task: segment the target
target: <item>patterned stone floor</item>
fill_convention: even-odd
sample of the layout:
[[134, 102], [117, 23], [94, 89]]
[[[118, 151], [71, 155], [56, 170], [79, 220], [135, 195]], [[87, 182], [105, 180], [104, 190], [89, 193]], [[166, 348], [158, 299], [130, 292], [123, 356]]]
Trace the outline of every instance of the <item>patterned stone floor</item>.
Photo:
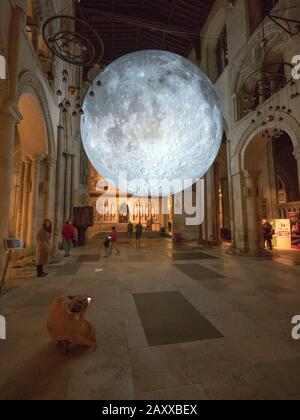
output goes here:
[[[287, 399], [300, 399], [300, 342], [291, 339], [292, 317], [300, 313], [300, 258], [298, 253], [274, 253], [272, 258], [258, 259], [231, 256], [218, 249], [199, 249], [193, 244], [186, 244], [173, 251], [170, 241], [153, 239], [144, 241], [141, 250], [136, 250], [131, 242], [120, 244], [121, 256], [96, 260], [101, 244], [94, 241], [85, 248], [73, 250], [71, 258], [49, 266], [49, 277], [39, 280], [26, 273], [26, 279], [16, 280], [8, 285], [6, 294], [0, 298], [0, 314], [7, 316], [7, 341], [0, 341], [0, 399]], [[48, 308], [54, 298], [60, 294], [90, 294], [95, 301], [87, 316], [97, 329], [98, 348], [94, 353], [77, 347], [67, 356], [60, 355], [49, 338], [45, 327]], [[146, 299], [147, 305], [155, 305], [155, 296], [164, 296], [165, 305], [170, 304], [171, 319], [166, 315], [167, 311], [153, 311], [153, 323], [146, 307], [143, 326], [143, 307], [137, 308], [135, 296], [148, 296], [152, 299]], [[161, 333], [172, 327], [172, 344], [150, 346], [146, 337], [160, 341]], [[197, 328], [203, 328], [207, 328], [207, 322], [218, 332], [209, 339], [197, 340]], [[193, 322], [188, 328], [194, 341], [184, 341], [183, 322]], [[163, 327], [157, 335], [157, 316], [162, 316]], [[199, 317], [189, 318], [190, 305], [199, 313]], [[173, 321], [181, 310], [183, 317], [177, 325]], [[177, 299], [168, 301], [162, 292], [166, 292]]]

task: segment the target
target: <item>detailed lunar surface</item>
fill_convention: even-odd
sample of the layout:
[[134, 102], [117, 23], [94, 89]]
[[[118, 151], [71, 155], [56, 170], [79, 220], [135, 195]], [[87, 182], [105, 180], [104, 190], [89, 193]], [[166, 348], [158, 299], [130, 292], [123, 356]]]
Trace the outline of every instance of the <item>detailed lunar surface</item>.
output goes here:
[[148, 50], [129, 54], [118, 59], [106, 68], [96, 80], [101, 80], [102, 86], [95, 88], [95, 98], [87, 94], [83, 106], [85, 114], [81, 122], [82, 138], [86, 152], [95, 169], [106, 179], [122, 190], [137, 196], [164, 196], [181, 191], [200, 179], [209, 170], [215, 159], [220, 147], [222, 136], [222, 113], [220, 103], [212, 83], [192, 62], [175, 54], [163, 51]]

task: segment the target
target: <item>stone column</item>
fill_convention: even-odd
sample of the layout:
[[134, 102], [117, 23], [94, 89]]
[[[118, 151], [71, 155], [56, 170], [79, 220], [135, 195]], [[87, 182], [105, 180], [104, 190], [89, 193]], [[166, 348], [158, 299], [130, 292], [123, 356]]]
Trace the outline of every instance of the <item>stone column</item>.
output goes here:
[[25, 167], [25, 163], [21, 160], [20, 167], [20, 175], [18, 185], [19, 185], [17, 195], [16, 215], [15, 228], [16, 236], [19, 237], [21, 236], [21, 227], [22, 215], [23, 195], [24, 187]]
[[28, 208], [30, 189], [30, 178], [31, 164], [31, 160], [27, 159], [25, 160], [24, 161], [24, 168], [23, 189], [22, 206], [21, 227], [20, 226], [21, 237], [25, 243], [26, 245], [26, 239], [28, 215]]
[[5, 254], [4, 245], [4, 240], [7, 236], [8, 232], [9, 210], [10, 200], [10, 192], [12, 171], [15, 128], [17, 122], [20, 117], [16, 110], [11, 108], [8, 112], [0, 115], [0, 137], [1, 141], [0, 154], [0, 213], [0, 221], [0, 279], [1, 279]]
[[50, 219], [53, 224], [54, 220], [54, 214], [55, 194], [55, 190], [56, 164], [56, 160], [54, 159], [48, 159], [47, 162], [47, 193], [46, 202], [45, 215], [45, 219]]
[[18, 193], [20, 185], [20, 175], [21, 175], [19, 170], [20, 168], [16, 169], [18, 170], [14, 170], [11, 182], [11, 194], [10, 199], [9, 220], [9, 235], [12, 236], [16, 236], [16, 222], [18, 197]]
[[31, 189], [29, 201], [28, 229], [28, 234], [27, 238], [28, 238], [27, 244], [29, 248], [31, 255], [34, 251], [35, 243], [35, 236], [37, 232], [37, 225], [39, 206], [39, 197], [40, 175], [40, 169], [42, 157], [40, 156], [32, 156], [31, 175]]
[[249, 255], [258, 255], [262, 249], [262, 229], [260, 213], [259, 204], [259, 198], [257, 184], [261, 172], [257, 171], [244, 171], [245, 187], [246, 212], [247, 216], [248, 248]]
[[72, 173], [73, 159], [73, 155], [69, 153], [66, 152], [64, 153], [66, 165], [65, 166], [65, 198], [64, 215], [64, 219], [65, 221], [70, 219], [71, 213], [71, 205], [72, 185]]
[[299, 147], [294, 149], [294, 155], [297, 162], [298, 172], [298, 176], [299, 192], [299, 196], [300, 194], [300, 145]]
[[78, 201], [77, 196], [76, 185], [77, 181], [75, 178], [75, 176], [79, 177], [79, 171], [77, 171], [78, 165], [79, 163], [76, 157], [76, 155], [73, 155], [72, 162], [72, 173], [71, 192], [71, 197], [70, 212], [71, 212], [70, 216], [71, 220], [73, 216], [73, 209], [75, 206], [75, 202], [77, 202]]
[[52, 250], [52, 254], [55, 254], [58, 249], [58, 245], [60, 238], [60, 232], [62, 225], [64, 213], [63, 212], [64, 188], [63, 163], [63, 158], [64, 136], [64, 126], [58, 126], [57, 147], [56, 175], [55, 191], [55, 195], [54, 222], [53, 243]]

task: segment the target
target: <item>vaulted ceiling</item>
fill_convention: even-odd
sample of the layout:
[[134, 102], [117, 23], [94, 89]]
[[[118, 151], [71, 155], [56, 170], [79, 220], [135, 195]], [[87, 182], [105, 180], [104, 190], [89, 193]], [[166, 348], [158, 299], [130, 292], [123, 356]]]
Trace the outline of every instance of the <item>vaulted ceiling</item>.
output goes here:
[[[91, 24], [102, 38], [105, 49], [103, 63], [108, 64], [117, 58], [127, 53], [145, 49], [164, 49], [185, 56], [189, 55], [193, 47], [200, 48], [199, 36], [197, 37], [212, 7], [214, 0], [81, 0], [78, 6], [77, 15]], [[180, 33], [166, 33], [165, 30], [175, 31]], [[196, 54], [200, 55], [199, 49]]]

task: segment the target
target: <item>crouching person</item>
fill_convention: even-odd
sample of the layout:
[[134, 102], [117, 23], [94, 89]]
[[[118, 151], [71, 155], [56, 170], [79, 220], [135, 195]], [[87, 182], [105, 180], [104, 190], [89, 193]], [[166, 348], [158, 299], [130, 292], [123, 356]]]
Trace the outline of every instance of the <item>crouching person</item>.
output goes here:
[[96, 333], [95, 329], [90, 322], [85, 319], [85, 316], [88, 308], [92, 302], [91, 298], [84, 296], [70, 296], [68, 297], [58, 297], [53, 302], [48, 315], [47, 326], [50, 335], [57, 344], [58, 348], [65, 354], [69, 351], [69, 345], [74, 344], [86, 346], [94, 350], [97, 348], [96, 337]]

